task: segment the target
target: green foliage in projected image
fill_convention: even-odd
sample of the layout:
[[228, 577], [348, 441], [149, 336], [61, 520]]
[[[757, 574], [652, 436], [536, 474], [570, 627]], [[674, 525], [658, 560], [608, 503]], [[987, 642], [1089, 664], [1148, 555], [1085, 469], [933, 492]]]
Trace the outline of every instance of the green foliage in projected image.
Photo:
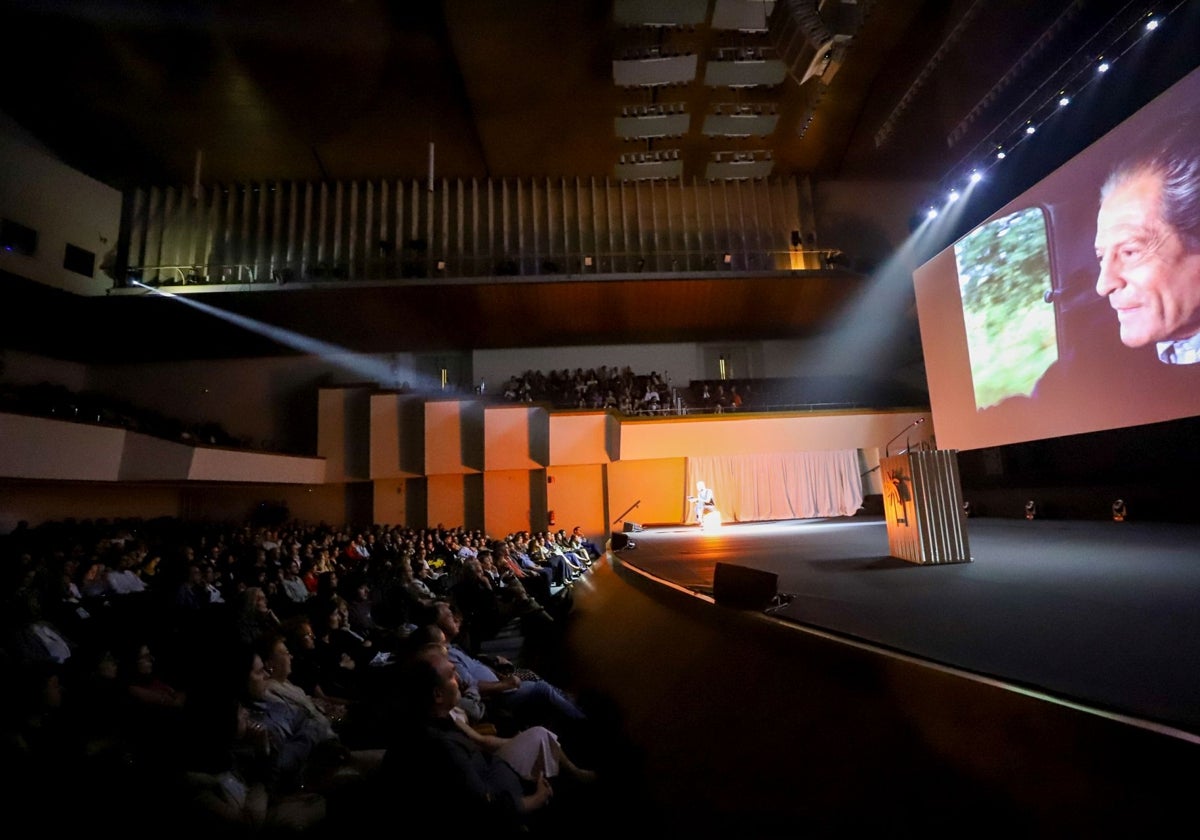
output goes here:
[[997, 219], [977, 228], [954, 245], [974, 390], [976, 409], [983, 409], [1009, 397], [1030, 394], [1039, 377], [1058, 356], [1054, 307], [1045, 302], [1045, 293], [1052, 290], [1046, 224], [1042, 209], [1034, 207]]

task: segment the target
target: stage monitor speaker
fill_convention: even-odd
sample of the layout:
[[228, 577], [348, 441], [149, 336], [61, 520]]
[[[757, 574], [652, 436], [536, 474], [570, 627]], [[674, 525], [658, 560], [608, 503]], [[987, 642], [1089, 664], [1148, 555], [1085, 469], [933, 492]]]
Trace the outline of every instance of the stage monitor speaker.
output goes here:
[[628, 547], [630, 543], [630, 539], [626, 534], [619, 532], [613, 532], [611, 536], [610, 543], [611, 549], [614, 551], [619, 551]]
[[623, 528], [624, 532], [639, 532], [643, 531], [642, 524], [627, 521], [623, 523]]
[[762, 610], [769, 606], [778, 594], [778, 578], [776, 574], [755, 569], [718, 562], [715, 568], [713, 583], [713, 598], [720, 605], [739, 609]]

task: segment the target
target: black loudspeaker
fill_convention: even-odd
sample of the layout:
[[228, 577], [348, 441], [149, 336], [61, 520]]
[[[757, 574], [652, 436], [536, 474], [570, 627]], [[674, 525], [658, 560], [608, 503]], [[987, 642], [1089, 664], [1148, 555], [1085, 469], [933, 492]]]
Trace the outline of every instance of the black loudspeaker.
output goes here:
[[643, 531], [643, 526], [637, 523], [627, 521], [623, 523], [623, 528], [624, 532], [639, 532]]
[[631, 547], [633, 543], [626, 534], [618, 532], [613, 532], [610, 541], [610, 546], [613, 551], [619, 551]]
[[774, 601], [778, 593], [778, 576], [774, 573], [718, 562], [715, 568], [713, 583], [713, 598], [719, 605], [748, 610], [763, 610]]

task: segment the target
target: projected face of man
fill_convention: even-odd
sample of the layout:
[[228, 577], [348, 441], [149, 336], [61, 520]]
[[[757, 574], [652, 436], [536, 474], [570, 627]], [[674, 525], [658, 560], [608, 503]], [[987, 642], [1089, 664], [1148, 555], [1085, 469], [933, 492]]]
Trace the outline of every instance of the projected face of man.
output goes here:
[[1103, 200], [1098, 216], [1095, 248], [1100, 267], [1095, 290], [1117, 311], [1121, 342], [1131, 348], [1162, 341], [1188, 338], [1200, 332], [1200, 253], [1190, 253], [1182, 237], [1162, 216], [1163, 176], [1155, 170], [1141, 168], [1113, 188]]

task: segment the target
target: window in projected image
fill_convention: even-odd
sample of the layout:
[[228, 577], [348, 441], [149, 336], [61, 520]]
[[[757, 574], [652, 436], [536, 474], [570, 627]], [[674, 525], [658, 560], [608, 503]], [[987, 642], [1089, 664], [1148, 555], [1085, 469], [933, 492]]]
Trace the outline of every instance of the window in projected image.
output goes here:
[[1029, 395], [1042, 374], [1058, 356], [1054, 308], [1045, 304], [1045, 295], [1052, 290], [1046, 219], [1042, 208], [1031, 207], [981, 225], [954, 245], [976, 409], [984, 409], [1012, 396]]

